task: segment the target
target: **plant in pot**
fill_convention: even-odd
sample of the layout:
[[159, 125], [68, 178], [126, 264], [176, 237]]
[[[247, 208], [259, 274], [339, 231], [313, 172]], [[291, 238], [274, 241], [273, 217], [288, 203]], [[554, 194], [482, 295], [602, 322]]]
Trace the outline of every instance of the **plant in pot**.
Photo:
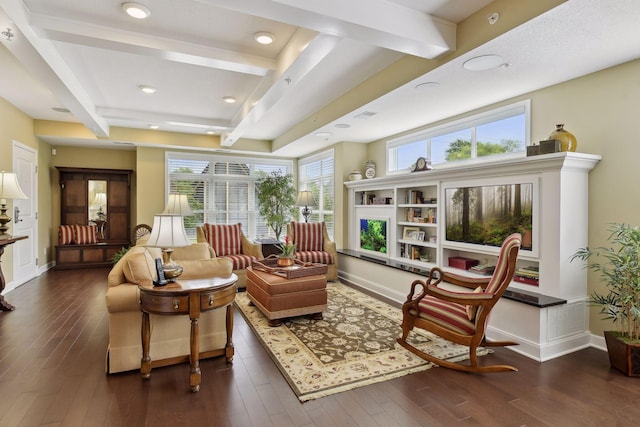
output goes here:
[[610, 235], [608, 239], [611, 245], [593, 248], [581, 248], [571, 257], [571, 261], [578, 259], [587, 262], [586, 268], [600, 273], [600, 277], [607, 289], [606, 293], [593, 292], [591, 298], [593, 304], [601, 307], [601, 312], [605, 319], [611, 319], [617, 326], [617, 330], [604, 332], [611, 365], [629, 376], [640, 376], [640, 228], [624, 224], [615, 223], [610, 225]]
[[296, 200], [296, 191], [293, 185], [293, 179], [291, 174], [283, 174], [279, 169], [268, 174], [264, 172], [259, 172], [259, 178], [256, 185], [256, 193], [259, 209], [259, 213], [265, 221], [267, 226], [273, 230], [275, 234], [275, 238], [279, 240], [283, 229], [293, 216], [295, 211], [294, 205]]
[[294, 258], [296, 245], [290, 241], [289, 236], [285, 236], [285, 242], [276, 246], [282, 251], [278, 256], [277, 264], [280, 266], [290, 266], [294, 264]]

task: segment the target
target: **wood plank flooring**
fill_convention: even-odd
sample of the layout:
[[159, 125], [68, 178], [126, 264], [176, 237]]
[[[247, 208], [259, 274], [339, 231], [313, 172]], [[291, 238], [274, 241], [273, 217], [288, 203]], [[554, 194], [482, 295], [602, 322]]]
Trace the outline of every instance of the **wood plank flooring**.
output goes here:
[[519, 372], [475, 375], [438, 368], [304, 403], [299, 401], [236, 309], [234, 336], [236, 357], [230, 366], [221, 358], [202, 360], [202, 385], [199, 393], [189, 392], [187, 364], [154, 369], [150, 381], [141, 380], [138, 371], [109, 375], [104, 372], [105, 353], [108, 339], [108, 322], [104, 299], [108, 269], [50, 271], [6, 295], [6, 299], [17, 308], [14, 312], [0, 312], [0, 426], [331, 426], [635, 426], [640, 416], [640, 379], [625, 377], [609, 367], [607, 353], [594, 349], [587, 349], [541, 364], [499, 347], [491, 357], [497, 363], [508, 363], [519, 367]]

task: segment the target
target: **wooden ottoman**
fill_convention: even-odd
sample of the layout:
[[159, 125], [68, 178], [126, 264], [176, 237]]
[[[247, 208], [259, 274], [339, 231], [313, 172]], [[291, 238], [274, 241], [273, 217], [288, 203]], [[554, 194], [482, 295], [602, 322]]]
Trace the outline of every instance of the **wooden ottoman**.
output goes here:
[[247, 274], [246, 292], [249, 299], [269, 320], [269, 326], [279, 326], [283, 318], [312, 314], [314, 319], [322, 319], [322, 313], [327, 307], [326, 275], [321, 274], [292, 278], [287, 278], [248, 267]]

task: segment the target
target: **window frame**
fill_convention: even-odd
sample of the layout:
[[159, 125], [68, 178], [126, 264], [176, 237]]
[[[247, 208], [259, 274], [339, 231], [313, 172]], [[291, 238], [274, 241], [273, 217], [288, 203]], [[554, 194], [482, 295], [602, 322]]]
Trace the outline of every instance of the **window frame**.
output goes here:
[[[472, 155], [469, 159], [450, 161], [434, 164], [434, 167], [447, 167], [469, 161], [480, 162], [500, 158], [520, 156], [526, 152], [526, 147], [530, 145], [531, 101], [528, 99], [521, 101], [482, 112], [438, 125], [391, 139], [386, 142], [386, 175], [396, 175], [410, 173], [409, 169], [390, 169], [392, 165], [398, 164], [397, 148], [406, 145], [425, 140], [425, 157], [431, 158], [431, 139], [470, 128], [471, 134]], [[512, 153], [504, 153], [477, 157], [476, 150], [477, 145], [476, 136], [476, 128], [479, 126], [513, 117], [524, 113], [524, 150]]]
[[[247, 223], [243, 228], [244, 234], [251, 240], [262, 237], [257, 235], [259, 228], [258, 223], [260, 218], [257, 207], [257, 201], [255, 197], [255, 184], [259, 178], [255, 174], [255, 165], [268, 165], [281, 170], [286, 174], [293, 174], [294, 168], [294, 161], [289, 159], [279, 159], [263, 157], [256, 157], [214, 154], [190, 153], [167, 151], [165, 155], [165, 187], [164, 192], [166, 205], [171, 187], [171, 174], [169, 168], [171, 160], [186, 161], [206, 162], [210, 165], [217, 163], [245, 164], [249, 166], [251, 174], [244, 176], [209, 173], [205, 175], [196, 175], [204, 181], [209, 181], [209, 185], [213, 188], [216, 183], [227, 183], [235, 181], [249, 181], [247, 200]], [[203, 209], [203, 222], [217, 223], [215, 216], [226, 211], [219, 211], [215, 209]], [[201, 221], [197, 221], [196, 226], [202, 225]], [[228, 193], [226, 199], [229, 205]], [[272, 233], [272, 229], [267, 232]]]
[[[305, 180], [306, 176], [303, 172], [303, 168], [311, 163], [321, 162], [330, 158], [332, 162], [332, 170], [330, 174], [325, 174], [321, 173], [320, 178], [320, 186], [319, 184], [320, 193], [317, 201], [319, 207], [313, 208], [312, 215], [319, 215], [319, 221], [324, 221], [327, 227], [327, 231], [331, 239], [334, 240], [335, 220], [335, 203], [332, 210], [325, 209], [324, 203], [325, 187], [323, 178], [330, 178], [332, 185], [330, 197], [335, 202], [335, 151], [333, 148], [316, 154], [298, 159], [298, 165], [297, 169], [298, 175], [297, 182], [299, 191], [307, 190], [307, 183], [311, 180]], [[298, 221], [304, 221], [300, 209]], [[334, 219], [327, 221], [325, 217], [329, 215]]]

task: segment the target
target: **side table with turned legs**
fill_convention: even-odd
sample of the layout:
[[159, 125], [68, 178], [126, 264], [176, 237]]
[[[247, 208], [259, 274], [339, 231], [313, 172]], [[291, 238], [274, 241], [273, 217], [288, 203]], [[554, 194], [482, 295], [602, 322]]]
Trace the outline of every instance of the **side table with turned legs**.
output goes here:
[[[142, 316], [142, 327], [141, 334], [143, 353], [141, 363], [141, 376], [146, 379], [150, 378], [152, 365], [150, 354], [150, 323], [149, 314], [166, 315], [188, 315], [191, 321], [190, 340], [190, 387], [193, 392], [199, 391], [201, 379], [201, 373], [199, 363], [200, 354], [199, 349], [199, 328], [198, 321], [201, 313], [226, 306], [226, 330], [227, 338], [225, 347], [219, 350], [215, 355], [225, 355], [228, 363], [232, 361], [234, 353], [234, 349], [232, 341], [233, 325], [233, 302], [235, 298], [237, 277], [234, 273], [231, 276], [192, 280], [179, 280], [160, 287], [155, 287], [151, 285], [139, 285]], [[208, 352], [209, 356], [214, 355]]]

